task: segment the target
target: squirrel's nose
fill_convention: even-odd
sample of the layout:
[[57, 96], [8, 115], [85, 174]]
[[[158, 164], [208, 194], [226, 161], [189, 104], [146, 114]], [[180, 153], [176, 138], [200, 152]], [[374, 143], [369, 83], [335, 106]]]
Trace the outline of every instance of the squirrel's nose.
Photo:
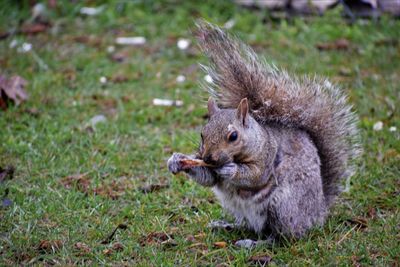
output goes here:
[[204, 162], [211, 165], [216, 165], [217, 161], [218, 160], [215, 160], [212, 154], [207, 154], [209, 155], [206, 155], [203, 159]]

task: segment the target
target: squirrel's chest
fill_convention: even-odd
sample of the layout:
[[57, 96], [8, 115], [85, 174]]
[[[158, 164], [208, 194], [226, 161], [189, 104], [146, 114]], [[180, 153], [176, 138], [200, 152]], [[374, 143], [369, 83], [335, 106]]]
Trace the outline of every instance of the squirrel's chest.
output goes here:
[[239, 222], [245, 220], [248, 226], [257, 232], [261, 232], [265, 226], [265, 222], [267, 218], [267, 214], [266, 210], [269, 202], [268, 197], [265, 192], [259, 192], [255, 195], [251, 196], [242, 195], [246, 192], [241, 192], [235, 189], [222, 187], [214, 187], [213, 191], [221, 203], [224, 209], [228, 210]]

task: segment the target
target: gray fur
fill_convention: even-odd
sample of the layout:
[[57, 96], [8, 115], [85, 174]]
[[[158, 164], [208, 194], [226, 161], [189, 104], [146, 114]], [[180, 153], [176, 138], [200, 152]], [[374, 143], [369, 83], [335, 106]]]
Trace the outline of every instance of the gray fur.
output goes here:
[[[216, 85], [209, 90], [218, 99], [219, 108], [211, 98], [208, 104], [209, 120], [202, 130], [202, 139], [198, 154], [190, 156], [176, 153], [168, 160], [169, 170], [174, 173], [185, 171], [194, 180], [200, 184], [211, 187], [224, 208], [235, 216], [237, 224], [244, 224], [249, 228], [260, 234], [268, 233], [293, 237], [302, 237], [311, 227], [324, 224], [329, 208], [340, 191], [341, 180], [349, 177], [354, 168], [352, 164], [359, 153], [359, 149], [355, 117], [341, 92], [335, 87], [321, 80], [291, 77], [286, 73], [259, 61], [252, 50], [229, 36], [216, 27], [202, 22], [199, 26], [198, 36], [201, 47], [210, 58], [212, 65], [207, 69]], [[183, 158], [195, 158], [202, 159], [215, 167], [196, 167], [184, 170], [178, 161]], [[234, 132], [237, 138], [230, 138]]]

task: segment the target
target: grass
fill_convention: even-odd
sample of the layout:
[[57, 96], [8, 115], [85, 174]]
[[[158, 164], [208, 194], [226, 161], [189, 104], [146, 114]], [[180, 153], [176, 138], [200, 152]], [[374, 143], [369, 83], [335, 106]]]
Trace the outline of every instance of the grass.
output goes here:
[[[35, 35], [15, 34], [0, 42], [1, 74], [9, 76], [18, 74], [28, 81], [29, 101], [0, 112], [0, 167], [15, 166], [14, 178], [0, 184], [0, 196], [7, 196], [14, 204], [0, 208], [0, 265], [32, 264], [155, 265], [245, 265], [254, 255], [269, 255], [274, 265], [366, 265], [395, 266], [399, 264], [400, 178], [400, 118], [398, 106], [400, 95], [400, 21], [384, 17], [376, 21], [358, 21], [350, 25], [334, 10], [321, 17], [275, 21], [264, 11], [251, 11], [234, 6], [230, 1], [184, 1], [180, 3], [133, 1], [100, 2], [105, 8], [99, 16], [87, 17], [78, 14], [84, 3], [75, 4], [57, 0], [57, 8], [48, 11], [53, 27], [46, 32]], [[221, 25], [231, 18], [237, 22], [231, 31], [253, 46], [271, 62], [298, 74], [316, 74], [326, 76], [343, 87], [359, 116], [364, 152], [359, 171], [352, 181], [352, 189], [342, 197], [323, 228], [315, 229], [302, 239], [271, 248], [239, 249], [231, 245], [234, 240], [255, 235], [247, 232], [211, 232], [206, 226], [212, 219], [229, 218], [221, 209], [209, 189], [203, 188], [183, 176], [172, 176], [166, 169], [166, 159], [174, 152], [191, 153], [199, 137], [199, 129], [204, 123], [206, 93], [198, 85], [205, 75], [196, 67], [198, 62], [206, 63], [206, 59], [195, 50], [189, 53], [179, 50], [176, 45], [177, 38], [193, 39], [191, 32], [195, 19], [200, 17]], [[16, 29], [30, 18], [29, 8], [22, 2], [0, 5], [0, 31]], [[108, 53], [107, 48], [114, 45], [115, 36], [146, 36], [147, 42], [144, 47], [116, 47], [116, 52]], [[340, 38], [348, 39], [351, 45], [345, 50], [319, 51], [315, 44], [335, 41]], [[184, 100], [183, 107], [160, 107], [151, 105], [153, 97]], [[34, 46], [31, 52], [21, 53], [8, 45], [15, 39], [20, 43], [27, 42]], [[151, 184], [169, 184], [168, 188], [146, 194], [139, 188]], [[107, 121], [96, 125], [95, 130], [88, 125], [90, 118], [100, 114], [106, 115]], [[120, 224], [126, 225], [128, 229], [118, 229], [112, 241], [107, 244], [100, 244]], [[121, 63], [111, 59], [114, 53], [121, 53], [126, 60]], [[381, 131], [373, 131], [373, 125], [380, 120], [384, 126]], [[214, 242], [227, 241], [228, 247], [216, 248]], [[178, 84], [175, 78], [182, 73], [187, 81]], [[105, 85], [98, 80], [104, 76], [109, 80]], [[172, 243], [160, 243], [169, 237], [173, 239]], [[388, 131], [391, 126], [397, 127], [397, 131]], [[87, 244], [88, 249], [83, 248], [78, 242]], [[119, 76], [122, 82], [113, 82]]]

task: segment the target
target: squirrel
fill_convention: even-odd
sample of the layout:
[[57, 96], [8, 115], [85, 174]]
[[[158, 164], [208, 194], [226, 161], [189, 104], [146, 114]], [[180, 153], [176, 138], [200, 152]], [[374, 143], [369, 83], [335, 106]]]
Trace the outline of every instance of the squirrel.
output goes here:
[[[195, 181], [201, 185], [211, 187], [224, 208], [235, 217], [236, 223], [231, 225], [220, 221], [213, 222], [211, 226], [243, 226], [275, 241], [278, 237], [301, 238], [313, 227], [323, 225], [331, 208], [339, 194], [343, 191], [345, 181], [348, 187], [350, 177], [354, 174], [361, 151], [357, 126], [358, 120], [342, 91], [325, 79], [314, 77], [298, 77], [267, 63], [258, 57], [251, 48], [216, 26], [206, 22], [198, 22], [197, 27], [197, 38], [201, 50], [209, 57], [211, 64], [203, 67], [213, 81], [207, 88], [211, 96], [208, 101], [208, 121], [201, 131], [201, 140], [198, 152], [193, 155], [174, 153], [167, 162], [168, 168], [172, 173], [185, 172]], [[205, 162], [204, 166], [189, 166], [182, 163], [186, 159], [199, 159]], [[240, 240], [238, 246], [256, 245], [258, 241], [248, 240]]]

